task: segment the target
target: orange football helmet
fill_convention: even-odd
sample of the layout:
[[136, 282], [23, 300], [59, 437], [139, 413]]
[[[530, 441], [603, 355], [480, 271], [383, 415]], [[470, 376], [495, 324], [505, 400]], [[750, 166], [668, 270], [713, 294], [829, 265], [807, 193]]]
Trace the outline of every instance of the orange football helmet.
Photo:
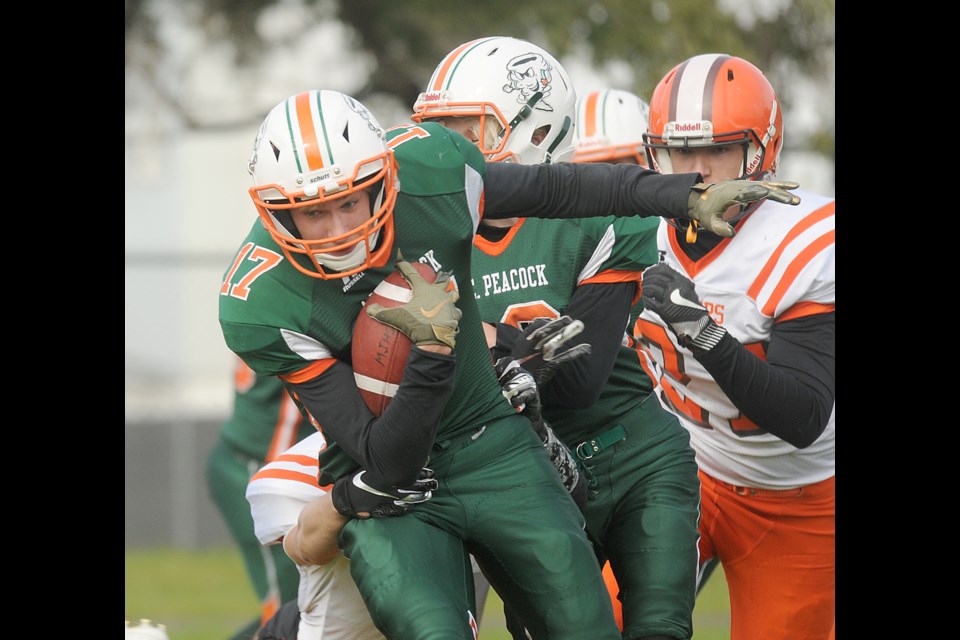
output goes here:
[[782, 109], [773, 87], [758, 68], [742, 58], [721, 54], [704, 54], [690, 58], [676, 66], [663, 77], [654, 90], [650, 104], [649, 130], [643, 137], [649, 166], [663, 173], [673, 173], [668, 149], [682, 147], [706, 147], [724, 145], [744, 145], [740, 179], [769, 180], [775, 175], [783, 142]]

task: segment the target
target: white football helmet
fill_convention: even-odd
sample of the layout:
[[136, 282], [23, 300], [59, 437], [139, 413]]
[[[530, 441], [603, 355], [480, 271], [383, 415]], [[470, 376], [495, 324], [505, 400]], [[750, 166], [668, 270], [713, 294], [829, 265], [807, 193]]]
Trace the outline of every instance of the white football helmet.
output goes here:
[[[388, 261], [393, 242], [393, 210], [397, 193], [397, 163], [386, 143], [385, 132], [373, 115], [358, 101], [340, 92], [327, 90], [312, 90], [290, 96], [271, 110], [260, 127], [248, 167], [255, 184], [248, 190], [264, 226], [293, 265], [304, 274], [325, 280], [350, 276], [372, 266], [383, 266]], [[311, 206], [365, 189], [370, 195], [372, 215], [365, 223], [341, 235], [313, 240], [302, 240], [290, 214], [293, 209]], [[293, 254], [309, 257], [307, 266], [297, 260]]]
[[[572, 152], [572, 133], [576, 99], [574, 87], [566, 71], [554, 57], [542, 48], [527, 41], [509, 37], [486, 37], [462, 44], [444, 57], [434, 71], [425, 90], [416, 101], [411, 119], [416, 122], [438, 117], [479, 116], [481, 120], [480, 130], [485, 131], [486, 117], [496, 118], [502, 131], [495, 145], [480, 144], [487, 161], [510, 161], [525, 164], [554, 163], [566, 160]], [[534, 144], [534, 133], [542, 127], [550, 128], [542, 140]]]
[[650, 106], [635, 94], [621, 90], [601, 90], [592, 92], [577, 99], [577, 113], [574, 134], [574, 162], [608, 162], [629, 158], [643, 166], [647, 165], [642, 136], [647, 132]]

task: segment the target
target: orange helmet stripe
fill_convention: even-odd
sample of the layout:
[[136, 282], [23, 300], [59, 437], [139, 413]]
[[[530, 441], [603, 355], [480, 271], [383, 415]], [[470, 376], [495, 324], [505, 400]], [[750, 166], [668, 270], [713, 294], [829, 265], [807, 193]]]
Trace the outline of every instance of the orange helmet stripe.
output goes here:
[[452, 73], [451, 70], [461, 58], [464, 52], [489, 39], [485, 38], [471, 41], [459, 46], [446, 57], [439, 68], [435, 72], [428, 90], [435, 91], [439, 91], [443, 89], [443, 84]]
[[593, 92], [586, 97], [584, 131], [584, 137], [588, 138], [596, 135], [597, 113], [597, 109], [599, 98], [599, 92]]
[[306, 154], [307, 170], [312, 171], [323, 167], [324, 165], [316, 132], [311, 105], [311, 92], [302, 92], [295, 97], [297, 120], [300, 130], [304, 150]]

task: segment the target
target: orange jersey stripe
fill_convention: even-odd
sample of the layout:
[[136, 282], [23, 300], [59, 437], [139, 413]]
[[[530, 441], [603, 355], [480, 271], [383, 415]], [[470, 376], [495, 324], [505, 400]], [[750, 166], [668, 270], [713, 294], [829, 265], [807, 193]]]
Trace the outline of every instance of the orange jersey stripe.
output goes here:
[[333, 358], [326, 358], [324, 359], [315, 361], [303, 368], [299, 370], [289, 374], [278, 376], [280, 379], [293, 384], [297, 384], [317, 377], [333, 365], [337, 360]]
[[633, 282], [640, 283], [642, 280], [642, 271], [618, 270], [605, 270], [587, 279], [583, 280], [580, 284], [612, 283], [622, 282]]
[[279, 462], [286, 462], [298, 464], [307, 467], [319, 467], [319, 462], [317, 458], [307, 455], [289, 453], [291, 454], [283, 454], [279, 456], [276, 461]]
[[835, 311], [835, 304], [826, 304], [811, 302], [801, 302], [796, 304], [778, 317], [775, 322], [781, 322], [798, 318], [824, 313], [829, 313]]
[[641, 284], [642, 278], [642, 271], [612, 270], [608, 270], [599, 273], [594, 276], [583, 281], [578, 284], [596, 284], [626, 282], [635, 282], [637, 286], [635, 294], [630, 305], [636, 304], [640, 299], [642, 292]]
[[485, 253], [491, 256], [498, 256], [509, 246], [513, 239], [525, 222], [526, 218], [520, 218], [517, 224], [512, 227], [503, 238], [496, 242], [492, 242], [479, 235], [474, 235], [474, 245]]
[[834, 214], [836, 202], [832, 202], [805, 218], [790, 231], [770, 257], [746, 294], [754, 301], [769, 278], [779, 258], [790, 243], [806, 229]]
[[297, 118], [300, 127], [300, 131], [306, 156], [307, 170], [316, 170], [324, 166], [316, 133], [313, 116], [310, 104], [310, 92], [302, 92], [295, 97]]
[[831, 231], [818, 238], [804, 249], [788, 266], [783, 277], [775, 288], [766, 305], [762, 308], [762, 313], [768, 317], [772, 317], [778, 305], [795, 279], [806, 265], [824, 249], [835, 243], [835, 231]]
[[[691, 279], [695, 278], [697, 274], [708, 266], [722, 254], [724, 250], [731, 242], [732, 238], [724, 238], [718, 244], [699, 260], [695, 262], [688, 257], [686, 253], [681, 247], [676, 235], [672, 230], [668, 230], [667, 236], [674, 255], [680, 264]], [[686, 224], [686, 221], [682, 221], [678, 224]], [[742, 219], [735, 226], [742, 224]]]
[[266, 467], [255, 474], [251, 480], [252, 481], [260, 479], [269, 478], [288, 480], [305, 483], [311, 486], [317, 486], [317, 476], [300, 472], [284, 469], [277, 469]]

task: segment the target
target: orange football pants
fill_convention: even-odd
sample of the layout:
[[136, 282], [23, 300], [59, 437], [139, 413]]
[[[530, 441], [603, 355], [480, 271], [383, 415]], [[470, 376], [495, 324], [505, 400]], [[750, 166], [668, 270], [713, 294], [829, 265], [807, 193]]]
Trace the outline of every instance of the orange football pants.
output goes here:
[[833, 627], [835, 612], [835, 477], [797, 489], [778, 491], [737, 487], [714, 479], [701, 471], [700, 561], [705, 561], [715, 556], [721, 561], [728, 587], [731, 613], [731, 640], [827, 640]]

